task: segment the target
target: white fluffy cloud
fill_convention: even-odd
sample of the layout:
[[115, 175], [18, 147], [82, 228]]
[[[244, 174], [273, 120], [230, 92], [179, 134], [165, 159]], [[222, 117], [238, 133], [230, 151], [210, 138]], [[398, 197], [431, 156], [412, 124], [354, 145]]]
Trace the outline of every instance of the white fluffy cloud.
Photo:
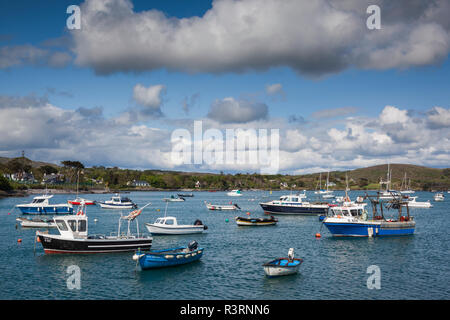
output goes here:
[[[354, 117], [336, 122], [318, 120], [309, 122], [300, 128], [286, 119], [278, 118], [266, 118], [244, 123], [232, 123], [220, 122], [207, 118], [202, 120], [203, 133], [212, 128], [222, 132], [221, 138], [217, 140], [206, 139], [204, 146], [214, 147], [219, 143], [225, 143], [225, 129], [254, 129], [247, 138], [259, 144], [262, 140], [258, 129], [267, 129], [269, 137], [272, 129], [278, 129], [280, 134], [279, 148], [279, 171], [283, 173], [299, 173], [316, 172], [320, 170], [341, 170], [390, 162], [446, 167], [450, 162], [450, 127], [448, 121], [449, 109], [435, 106], [425, 113], [411, 113], [394, 106], [386, 106], [376, 117]], [[116, 166], [130, 168], [154, 168], [184, 170], [222, 170], [259, 172], [260, 164], [249, 163], [182, 165], [173, 161], [172, 152], [171, 135], [174, 129], [186, 128], [194, 139], [193, 123], [178, 119], [165, 119], [166, 129], [152, 128], [151, 121], [144, 124], [126, 120], [126, 113], [117, 118], [105, 118], [101, 108], [67, 110], [51, 104], [46, 99], [33, 96], [19, 97], [0, 96], [0, 134], [1, 156], [18, 155], [22, 149], [33, 159], [55, 162], [65, 159], [77, 159], [88, 165]], [[233, 139], [234, 150], [245, 150], [256, 151], [253, 145], [246, 146], [237, 144], [237, 138]], [[238, 100], [230, 99], [230, 103], [239, 105]]]
[[[243, 1], [221, 0], [213, 1], [212, 8], [201, 17], [178, 18], [168, 17], [161, 12], [154, 10], [134, 12], [132, 3], [128, 0], [87, 0], [82, 6], [82, 28], [73, 32], [75, 60], [79, 65], [91, 67], [98, 73], [105, 74], [117, 72], [142, 71], [162, 68], [191, 72], [240, 72], [248, 70], [262, 70], [278, 66], [288, 66], [301, 73], [315, 76], [334, 73], [350, 67], [369, 69], [404, 68], [436, 63], [447, 57], [450, 48], [449, 23], [438, 8], [447, 9], [446, 0], [438, 0], [424, 4], [420, 2], [380, 0], [351, 0], [345, 1], [249, 0]], [[366, 29], [367, 7], [371, 4], [379, 4], [382, 13], [381, 30], [370, 30]]]

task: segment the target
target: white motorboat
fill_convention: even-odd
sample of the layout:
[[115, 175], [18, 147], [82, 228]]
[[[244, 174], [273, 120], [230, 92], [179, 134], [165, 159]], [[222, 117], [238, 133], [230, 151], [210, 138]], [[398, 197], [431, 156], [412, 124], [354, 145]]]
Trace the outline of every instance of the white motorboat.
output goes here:
[[436, 193], [434, 196], [434, 201], [444, 201], [445, 198], [443, 193]]
[[25, 228], [56, 228], [56, 223], [52, 220], [54, 219], [41, 219], [37, 218], [29, 219], [20, 217], [15, 220], [19, 222], [20, 222], [21, 226]]
[[290, 194], [282, 196], [277, 200], [261, 203], [260, 205], [266, 214], [272, 214], [309, 215], [314, 215], [327, 214], [329, 207], [329, 203], [314, 203], [303, 201], [299, 196]]
[[205, 200], [205, 204], [208, 210], [220, 210], [218, 211], [225, 210], [240, 210], [241, 208], [236, 204], [223, 205], [219, 204], [215, 204], [207, 203]]
[[236, 190], [233, 190], [227, 193], [228, 196], [242, 196], [242, 194], [240, 190], [238, 189], [234, 189]]
[[107, 201], [101, 202], [99, 203], [101, 207], [101, 208], [114, 209], [130, 209], [137, 208], [137, 205], [128, 198], [126, 197], [122, 198], [119, 194], [117, 194], [111, 198], [112, 199]]
[[429, 208], [433, 207], [429, 200], [425, 202], [419, 202], [415, 200], [419, 197], [416, 196], [412, 197], [411, 196], [407, 198], [407, 204], [403, 204], [403, 206], [407, 206], [406, 205], [411, 208]]
[[153, 224], [149, 223], [145, 224], [147, 229], [151, 234], [156, 235], [178, 235], [191, 234], [204, 233], [202, 232], [208, 228], [199, 220], [197, 220], [191, 225], [182, 225], [178, 224], [176, 217], [172, 217], [168, 216], [169, 217], [163, 217], [157, 218]]
[[182, 197], [174, 197], [173, 195], [169, 198], [163, 198], [163, 201], [170, 202], [183, 202], [186, 200]]

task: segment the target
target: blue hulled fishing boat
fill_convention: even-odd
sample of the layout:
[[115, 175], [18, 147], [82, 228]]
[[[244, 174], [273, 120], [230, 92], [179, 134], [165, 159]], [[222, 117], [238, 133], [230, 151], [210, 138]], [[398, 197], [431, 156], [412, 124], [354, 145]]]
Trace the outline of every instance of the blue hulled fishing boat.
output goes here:
[[[330, 208], [331, 214], [325, 218], [323, 222], [333, 236], [369, 237], [376, 236], [387, 236], [410, 235], [414, 233], [416, 223], [413, 218], [409, 213], [408, 202], [400, 198], [394, 198], [393, 200], [385, 201], [378, 199], [370, 199], [372, 204], [373, 215], [370, 220], [362, 205], [354, 204], [350, 204]], [[393, 208], [398, 210], [398, 217], [394, 218], [386, 218], [383, 209], [389, 209]], [[406, 207], [406, 215], [402, 214], [402, 207]], [[376, 210], [379, 205], [380, 211]]]
[[191, 241], [187, 247], [180, 247], [168, 249], [160, 250], [155, 250], [148, 253], [144, 253], [138, 252], [133, 256], [133, 260], [136, 260], [141, 266], [142, 270], [175, 266], [190, 263], [199, 260], [202, 256], [204, 249], [202, 248], [198, 248], [198, 243], [195, 241]]
[[67, 214], [73, 214], [73, 208], [71, 204], [50, 204], [48, 200], [54, 196], [50, 195], [45, 194], [45, 195], [34, 197], [32, 202], [27, 204], [20, 204], [15, 206], [24, 214], [50, 215]]

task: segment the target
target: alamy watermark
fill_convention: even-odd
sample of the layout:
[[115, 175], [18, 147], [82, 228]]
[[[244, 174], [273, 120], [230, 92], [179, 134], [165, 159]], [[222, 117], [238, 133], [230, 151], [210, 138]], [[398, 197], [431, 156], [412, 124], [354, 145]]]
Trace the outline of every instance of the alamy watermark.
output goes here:
[[367, 269], [366, 274], [371, 274], [368, 278], [366, 284], [368, 289], [381, 289], [381, 271], [378, 265], [370, 265]]
[[75, 265], [71, 265], [67, 268], [66, 273], [70, 275], [66, 280], [67, 288], [70, 290], [76, 289], [79, 290], [81, 289], [81, 271], [79, 266]]
[[175, 165], [190, 164], [200, 165], [205, 164], [212, 166], [217, 165], [224, 166], [245, 166], [259, 169], [261, 174], [274, 174], [278, 173], [279, 167], [279, 129], [270, 129], [270, 136], [267, 129], [254, 129], [250, 128], [246, 129], [241, 128], [235, 129], [230, 128], [225, 130], [225, 136], [221, 130], [213, 128], [208, 129], [203, 132], [203, 128], [202, 121], [194, 121], [193, 138], [189, 130], [185, 129], [177, 129], [172, 132], [171, 139], [172, 146], [171, 159]]

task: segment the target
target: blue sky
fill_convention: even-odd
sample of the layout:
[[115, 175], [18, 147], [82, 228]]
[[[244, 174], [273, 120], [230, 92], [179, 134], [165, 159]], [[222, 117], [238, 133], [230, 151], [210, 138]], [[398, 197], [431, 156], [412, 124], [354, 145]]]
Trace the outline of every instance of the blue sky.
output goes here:
[[[106, 121], [133, 112], [159, 110], [152, 116], [134, 118], [135, 124], [165, 130], [167, 135], [183, 121], [206, 120], [208, 126], [224, 130], [227, 124], [209, 116], [213, 103], [219, 104], [232, 97], [240, 111], [245, 100], [250, 104], [265, 104], [268, 112], [244, 123], [236, 120], [244, 128], [280, 126], [283, 135], [290, 130], [298, 130], [299, 139], [307, 141], [290, 152], [292, 160], [280, 170], [287, 173], [321, 170], [325, 167], [348, 168], [395, 160], [439, 167], [448, 167], [448, 127], [445, 121], [448, 116], [450, 92], [449, 31], [438, 15], [430, 18], [430, 8], [420, 8], [422, 16], [414, 26], [403, 16], [396, 17], [395, 23], [382, 21], [384, 34], [373, 40], [374, 31], [362, 30], [355, 33], [362, 39], [353, 42], [352, 38], [342, 36], [343, 32], [326, 34], [320, 33], [313, 40], [299, 31], [299, 44], [278, 50], [276, 37], [264, 39], [268, 30], [250, 29], [258, 49], [245, 46], [252, 38], [239, 42], [243, 45], [230, 50], [225, 39], [237, 39], [243, 32], [228, 36], [233, 24], [207, 17], [204, 13], [226, 18], [230, 11], [236, 16], [248, 9], [251, 18], [253, 0], [246, 1], [241, 5], [227, 4], [229, 0], [219, 1], [214, 7], [212, 1], [113, 1], [109, 14], [121, 11], [121, 5], [133, 4], [132, 13], [128, 12], [129, 24], [112, 30], [125, 38], [146, 35], [125, 26], [139, 26], [140, 20], [150, 9], [164, 13], [163, 17], [144, 16], [149, 21], [168, 26], [166, 31], [191, 36], [180, 27], [184, 20], [190, 20], [189, 26], [198, 22], [198, 39], [193, 38], [193, 51], [197, 40], [199, 48], [203, 48], [202, 38], [209, 35], [205, 26], [217, 27], [224, 36], [224, 54], [212, 44], [211, 54], [200, 50], [197, 56], [206, 55], [204, 60], [186, 57], [173, 45], [173, 52], [166, 52], [168, 57], [158, 57], [150, 50], [138, 66], [125, 58], [140, 53], [144, 48], [125, 48], [118, 39], [104, 53], [84, 29], [71, 31], [66, 29], [66, 8], [72, 4], [81, 5], [83, 15], [92, 8], [80, 1], [3, 1], [0, 5], [0, 51], [0, 94], [6, 101], [22, 97], [45, 97], [48, 103], [62, 110], [74, 112], [82, 108], [88, 109], [101, 108], [101, 118]], [[305, 159], [303, 164], [293, 164], [298, 154], [315, 154], [314, 141], [324, 139], [331, 128], [345, 132], [351, 128], [348, 117], [364, 123], [368, 134], [374, 130], [387, 133], [388, 147], [398, 147], [403, 151], [394, 157], [389, 153], [361, 150], [361, 146], [343, 147], [346, 155], [335, 158], [328, 153], [317, 163]], [[37, 160], [60, 161], [67, 157], [77, 157], [91, 165], [104, 160], [80, 153], [64, 144], [59, 136], [54, 139], [58, 144], [33, 147], [15, 136], [9, 138], [18, 142], [0, 149], [1, 155], [12, 156], [24, 148]], [[389, 132], [391, 123], [379, 123], [382, 113], [394, 110], [392, 116], [408, 114], [398, 120], [406, 130], [411, 130], [406, 123], [421, 123], [424, 128], [434, 128], [430, 134], [445, 140], [442, 146], [425, 152], [426, 146], [404, 140]], [[163, 156], [158, 161], [131, 162], [107, 160], [108, 164], [129, 167], [155, 166], [160, 168], [214, 170], [218, 167], [176, 167]], [[137, 84], [150, 88], [157, 85], [163, 86], [157, 106], [137, 99], [133, 91]], [[349, 28], [368, 15], [356, 7], [338, 9], [340, 14], [348, 14]], [[314, 55], [302, 55], [312, 50], [307, 43], [322, 49], [315, 52], [319, 56], [329, 49], [330, 55], [323, 55], [324, 67], [309, 70], [308, 58], [315, 65]], [[40, 50], [41, 61], [31, 60], [27, 52], [15, 65], [11, 61], [12, 51], [18, 48], [29, 51]], [[335, 67], [326, 68], [326, 60], [335, 53], [340, 58]], [[430, 36], [436, 41], [430, 45], [424, 32], [437, 25], [439, 29]], [[55, 52], [64, 53], [64, 59], [56, 66], [51, 60]], [[411, 30], [404, 38], [387, 38], [391, 27], [393, 34]], [[328, 43], [340, 35], [347, 44], [335, 43], [327, 49]], [[302, 2], [297, 2], [294, 9], [314, 10]], [[277, 19], [283, 18], [284, 11], [273, 17], [273, 28], [277, 28]], [[267, 86], [279, 84], [278, 92], [268, 93]], [[416, 54], [408, 56], [405, 52], [421, 45]], [[99, 50], [100, 62], [90, 55], [93, 50]], [[231, 171], [250, 170], [236, 166], [224, 168]], [[298, 24], [292, 24], [292, 28], [301, 28], [303, 21], [300, 16]], [[115, 61], [105, 70], [102, 61]], [[183, 101], [191, 104], [187, 113], [183, 108]], [[288, 121], [294, 117], [310, 125]], [[79, 43], [88, 43], [93, 47], [87, 50]], [[259, 49], [266, 44], [270, 55]], [[438, 112], [441, 123], [432, 122]], [[106, 38], [108, 31], [95, 29]], [[391, 48], [389, 52], [380, 58], [385, 47]], [[172, 43], [161, 42], [165, 46], [171, 49]], [[433, 154], [439, 154], [438, 160], [433, 160]], [[376, 1], [381, 6], [383, 14], [383, 1]], [[157, 150], [168, 148], [154, 145]], [[361, 161], [351, 161], [360, 155]], [[279, 30], [287, 30], [283, 24]], [[114, 51], [122, 53], [114, 57]], [[385, 109], [390, 105], [397, 109]], [[98, 142], [103, 146], [109, 142]]]

